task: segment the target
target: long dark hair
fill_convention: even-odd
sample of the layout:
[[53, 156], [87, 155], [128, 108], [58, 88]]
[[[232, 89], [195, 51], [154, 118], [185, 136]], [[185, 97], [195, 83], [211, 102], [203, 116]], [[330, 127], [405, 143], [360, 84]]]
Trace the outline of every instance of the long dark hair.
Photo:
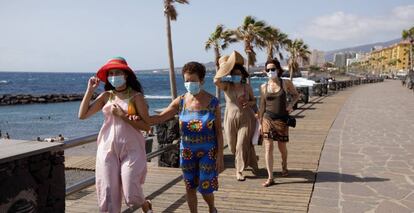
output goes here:
[[[135, 74], [132, 72], [122, 70], [125, 75], [127, 76], [126, 81], [127, 87], [130, 87], [137, 92], [142, 94], [143, 96], [144, 94], [144, 92], [142, 87]], [[104, 87], [105, 91], [111, 90], [115, 90], [115, 88], [107, 81]]]
[[268, 60], [267, 60], [265, 64], [265, 69], [267, 69], [267, 65], [269, 64], [273, 64], [275, 65], [278, 72], [278, 77], [280, 78], [282, 75], [284, 71], [281, 66], [279, 60], [276, 58]]

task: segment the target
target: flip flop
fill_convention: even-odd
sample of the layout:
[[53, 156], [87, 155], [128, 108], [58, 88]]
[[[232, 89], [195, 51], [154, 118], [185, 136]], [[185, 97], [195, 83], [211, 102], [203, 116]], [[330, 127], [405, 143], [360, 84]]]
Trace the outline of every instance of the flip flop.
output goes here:
[[237, 181], [245, 181], [246, 179], [242, 174], [238, 173], [237, 175], [236, 173], [236, 177]]
[[268, 187], [275, 184], [275, 183], [273, 179], [267, 179], [267, 181], [261, 185], [264, 187]]
[[[146, 201], [148, 204], [148, 211], [145, 213], [153, 213], [152, 208], [152, 202], [150, 200], [146, 200]], [[142, 212], [144, 212], [143, 210]]]

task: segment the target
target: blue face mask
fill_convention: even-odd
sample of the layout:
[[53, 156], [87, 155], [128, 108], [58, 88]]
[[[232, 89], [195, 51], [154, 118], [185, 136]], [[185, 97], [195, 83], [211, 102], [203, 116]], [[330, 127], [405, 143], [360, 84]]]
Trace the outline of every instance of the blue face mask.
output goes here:
[[126, 82], [124, 75], [121, 75], [117, 76], [109, 76], [108, 79], [109, 83], [114, 87], [116, 88], [121, 86], [125, 84]]
[[241, 81], [242, 77], [239, 75], [232, 75], [231, 77], [231, 81], [234, 83], [241, 83]]
[[200, 82], [185, 82], [184, 85], [187, 90], [190, 94], [195, 95], [199, 93], [201, 89]]

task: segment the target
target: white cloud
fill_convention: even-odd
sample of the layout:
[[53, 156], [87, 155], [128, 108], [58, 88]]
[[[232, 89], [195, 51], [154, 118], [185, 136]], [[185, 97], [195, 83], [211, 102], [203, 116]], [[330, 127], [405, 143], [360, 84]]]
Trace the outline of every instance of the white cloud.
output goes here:
[[407, 6], [400, 6], [391, 10], [388, 14], [374, 17], [362, 16], [346, 13], [340, 11], [332, 14], [318, 17], [311, 21], [305, 29], [304, 31], [304, 35], [314, 38], [329, 41], [352, 43], [365, 42], [370, 40], [373, 36], [378, 37], [383, 37], [399, 35], [403, 29], [413, 26], [414, 22], [414, 5], [409, 5]]

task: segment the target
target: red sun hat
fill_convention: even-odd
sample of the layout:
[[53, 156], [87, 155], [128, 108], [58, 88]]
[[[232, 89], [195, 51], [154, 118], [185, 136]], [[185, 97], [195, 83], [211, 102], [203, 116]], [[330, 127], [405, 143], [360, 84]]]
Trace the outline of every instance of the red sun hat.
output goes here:
[[118, 69], [128, 71], [134, 74], [133, 70], [129, 67], [126, 61], [123, 57], [114, 57], [107, 61], [105, 65], [104, 65], [99, 69], [97, 73], [97, 77], [102, 81], [106, 83], [107, 81], [107, 74], [109, 70], [114, 69]]

